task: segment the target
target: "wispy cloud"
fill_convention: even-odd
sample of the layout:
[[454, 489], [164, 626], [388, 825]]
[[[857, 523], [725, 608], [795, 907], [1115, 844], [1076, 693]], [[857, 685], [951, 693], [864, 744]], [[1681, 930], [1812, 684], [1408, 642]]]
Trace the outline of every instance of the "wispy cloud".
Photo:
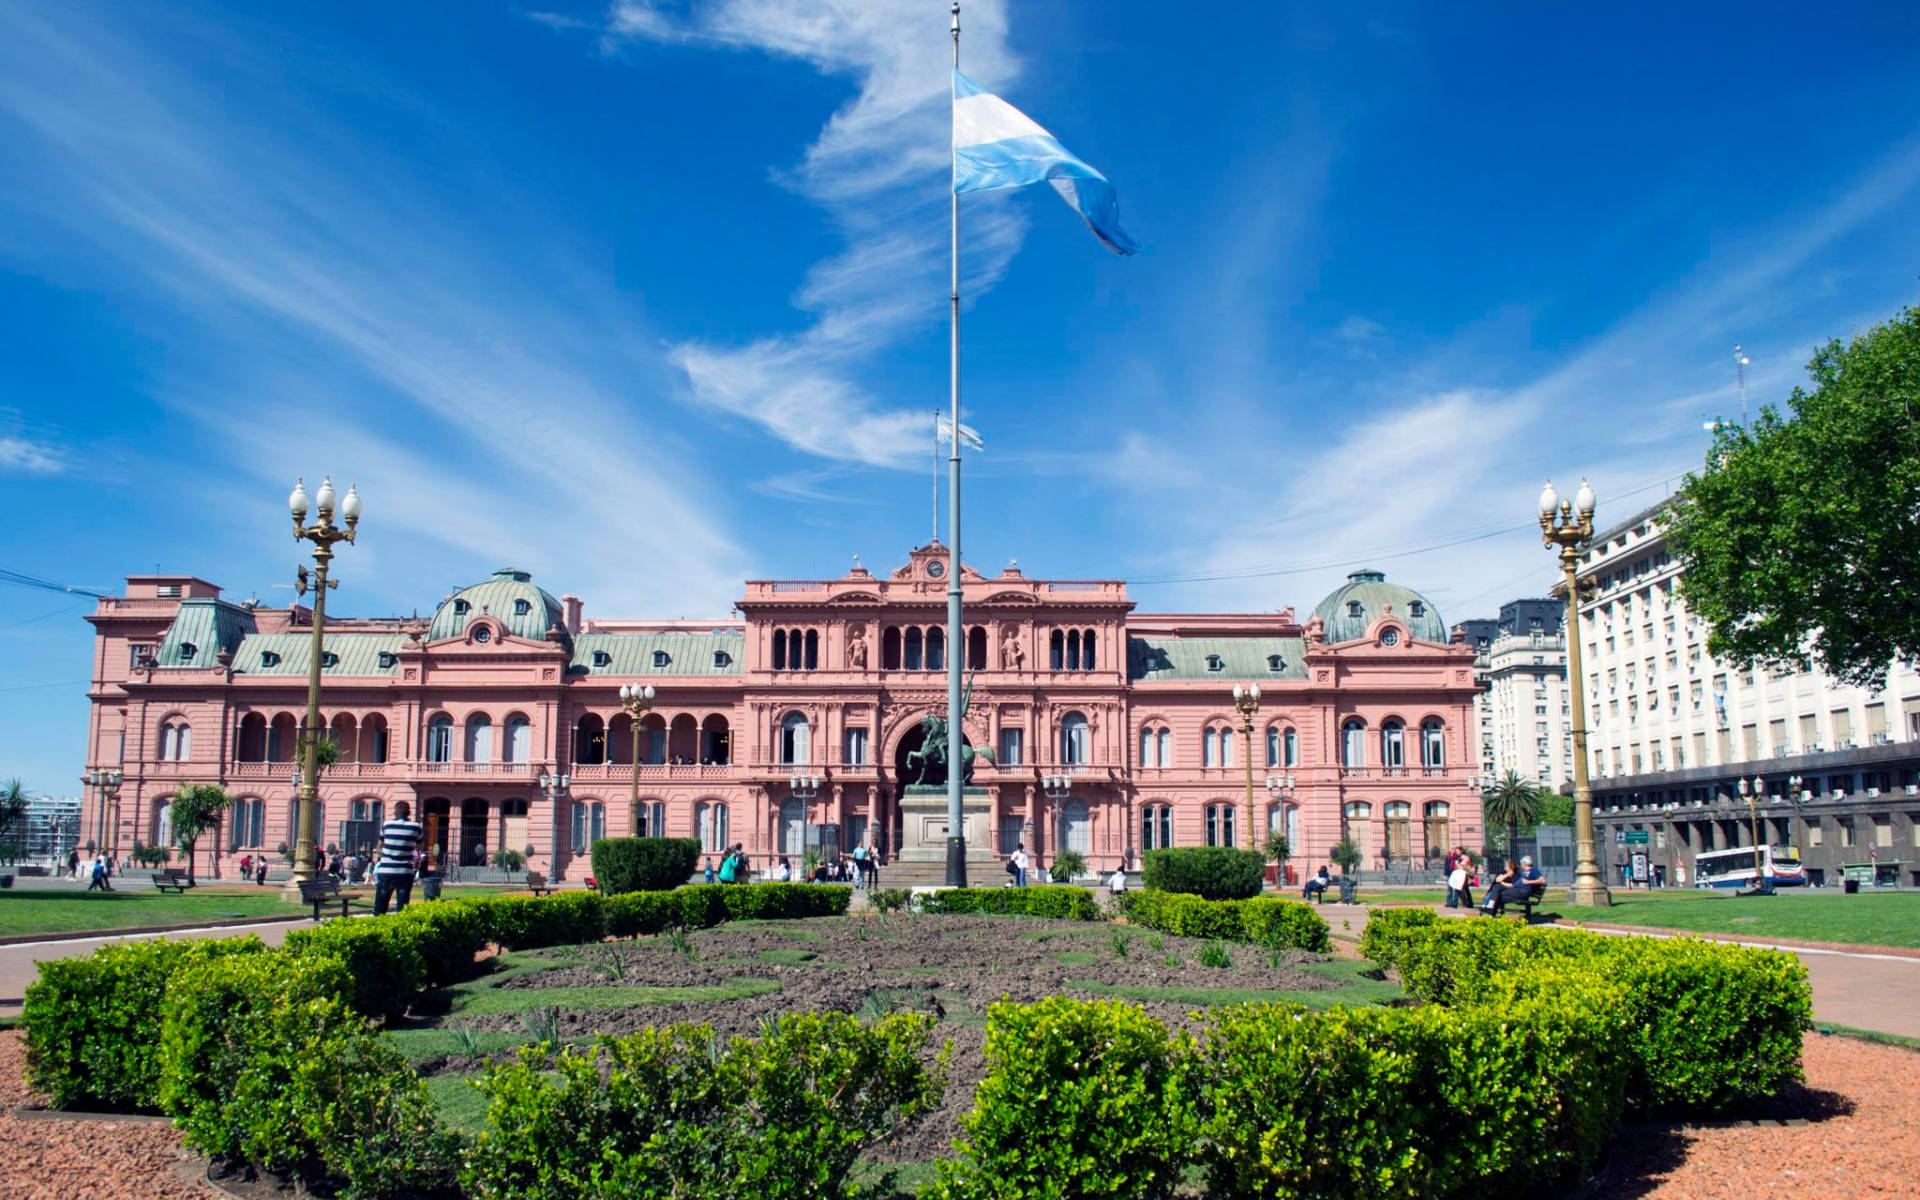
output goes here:
[[[861, 383], [866, 358], [908, 332], [940, 319], [946, 296], [949, 35], [938, 7], [866, 0], [714, 0], [689, 6], [656, 0], [616, 0], [608, 26], [616, 37], [754, 51], [796, 58], [829, 75], [852, 78], [859, 91], [831, 116], [798, 163], [775, 177], [822, 207], [846, 242], [844, 251], [813, 266], [793, 300], [814, 322], [799, 333], [757, 339], [740, 346], [683, 342], [671, 354], [697, 401], [750, 420], [797, 448], [822, 457], [888, 467], [913, 467], [924, 446], [925, 415], [891, 408]], [[1018, 212], [990, 198], [967, 206], [962, 260], [969, 296], [998, 281], [1024, 233]], [[968, 4], [963, 43], [969, 71], [1001, 84], [1016, 70], [1005, 44], [1006, 14], [999, 0]]]
[[57, 447], [14, 436], [0, 436], [0, 469], [34, 475], [58, 474], [65, 469], [65, 454]]

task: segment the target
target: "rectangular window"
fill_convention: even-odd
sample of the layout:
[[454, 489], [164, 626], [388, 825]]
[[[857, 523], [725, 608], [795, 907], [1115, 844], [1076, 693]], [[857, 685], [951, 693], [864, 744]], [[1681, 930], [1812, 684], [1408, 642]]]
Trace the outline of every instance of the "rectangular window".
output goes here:
[[845, 760], [848, 765], [866, 765], [868, 760], [868, 732], [866, 728], [851, 727], [846, 730], [846, 751]]
[[1788, 746], [1786, 722], [1784, 718], [1774, 718], [1769, 721], [1769, 739], [1774, 753], [1778, 754], [1783, 753]]
[[1866, 706], [1866, 729], [1870, 742], [1875, 743], [1885, 740], [1887, 729], [1885, 704], [1876, 702]]
[[1815, 746], [1820, 744], [1819, 738], [1817, 716], [1812, 714], [1800, 716], [1799, 723], [1800, 746], [1803, 751], [1810, 750]]
[[1893, 832], [1891, 814], [1887, 813], [1876, 813], [1871, 815], [1871, 819], [1874, 825], [1874, 845], [1881, 848], [1891, 848], [1893, 844]]
[[1823, 845], [1823, 829], [1821, 821], [1817, 818], [1807, 823], [1807, 843], [1809, 847], [1819, 847]]
[[1853, 737], [1851, 715], [1850, 711], [1845, 709], [1831, 710], [1830, 716], [1835, 748], [1852, 743]]
[[130, 643], [129, 648], [129, 669], [138, 669], [144, 660], [152, 656], [155, 648], [152, 643]]
[[1760, 751], [1758, 729], [1757, 724], [1749, 724], [1743, 725], [1743, 743], [1746, 760], [1751, 761], [1760, 758]]
[[1020, 765], [1023, 761], [1023, 730], [1016, 728], [1002, 728], [1000, 735], [1000, 755], [1002, 765]]

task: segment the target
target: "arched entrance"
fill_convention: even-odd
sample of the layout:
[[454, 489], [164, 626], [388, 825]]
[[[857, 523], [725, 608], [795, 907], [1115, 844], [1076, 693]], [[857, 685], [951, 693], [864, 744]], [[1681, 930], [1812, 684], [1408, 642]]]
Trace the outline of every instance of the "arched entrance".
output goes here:
[[462, 802], [460, 815], [458, 864], [462, 866], [484, 866], [488, 857], [488, 840], [489, 806], [486, 800], [478, 797], [466, 799]]
[[[920, 786], [944, 788], [949, 780], [945, 764], [922, 764], [916, 761], [910, 762], [909, 756], [923, 750], [926, 735], [924, 724], [916, 723], [899, 739], [894, 758], [894, 776], [901, 786]], [[962, 745], [970, 748], [971, 742], [962, 735]], [[967, 782], [971, 782], [970, 771]]]

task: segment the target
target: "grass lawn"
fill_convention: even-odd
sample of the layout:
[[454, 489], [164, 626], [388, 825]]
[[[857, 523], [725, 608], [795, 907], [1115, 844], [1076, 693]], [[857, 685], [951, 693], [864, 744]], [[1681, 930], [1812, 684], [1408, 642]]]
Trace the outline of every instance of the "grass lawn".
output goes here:
[[[0, 890], [0, 937], [156, 927], [189, 927], [223, 919], [274, 916], [293, 918], [311, 914], [311, 907], [281, 902], [278, 882], [264, 887], [241, 885], [205, 885], [177, 894], [157, 892], [145, 876], [134, 874], [119, 881], [114, 892], [89, 892], [56, 888], [22, 887]], [[448, 898], [517, 890], [510, 887], [447, 887], [442, 894]], [[345, 889], [354, 899], [354, 911], [372, 911], [371, 886]]]
[[1848, 895], [1835, 891], [1811, 892], [1783, 889], [1773, 897], [1738, 898], [1729, 894], [1686, 889], [1669, 889], [1664, 892], [1613, 892], [1614, 906], [1600, 913], [1561, 905], [1554, 908], [1565, 923], [1591, 917], [1595, 922], [1679, 931], [1718, 933], [1760, 940], [1771, 938], [1920, 948], [1920, 893], [1889, 892]]

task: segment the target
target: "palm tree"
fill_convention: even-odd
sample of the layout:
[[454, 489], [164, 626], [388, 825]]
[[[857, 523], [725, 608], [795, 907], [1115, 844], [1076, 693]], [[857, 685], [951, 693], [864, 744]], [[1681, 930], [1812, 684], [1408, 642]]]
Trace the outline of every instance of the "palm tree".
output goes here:
[[1510, 854], [1518, 839], [1521, 824], [1532, 825], [1538, 821], [1544, 807], [1544, 798], [1539, 787], [1509, 768], [1492, 787], [1483, 793], [1483, 813], [1488, 822], [1507, 825], [1509, 833], [1508, 849]]
[[0, 858], [15, 862], [24, 855], [27, 839], [27, 814], [29, 799], [21, 780], [15, 778], [0, 786]]

